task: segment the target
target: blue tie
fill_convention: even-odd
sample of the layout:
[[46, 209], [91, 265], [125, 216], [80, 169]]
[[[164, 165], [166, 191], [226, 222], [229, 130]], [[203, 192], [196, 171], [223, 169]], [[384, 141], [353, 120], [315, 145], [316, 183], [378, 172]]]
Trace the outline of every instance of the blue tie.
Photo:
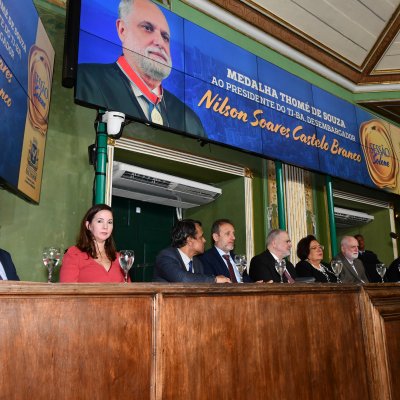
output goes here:
[[191, 259], [188, 264], [189, 268], [189, 272], [193, 273], [193, 263]]

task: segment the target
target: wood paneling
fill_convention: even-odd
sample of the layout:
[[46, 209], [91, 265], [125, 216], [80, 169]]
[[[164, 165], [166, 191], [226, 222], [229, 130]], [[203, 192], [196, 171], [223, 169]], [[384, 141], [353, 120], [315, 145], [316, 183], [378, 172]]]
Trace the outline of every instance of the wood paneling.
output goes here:
[[264, 284], [236, 285], [128, 284], [39, 284], [0, 282], [0, 399], [184, 399], [252, 399], [399, 399], [394, 387], [399, 372], [400, 346], [400, 285], [393, 284], [360, 286], [327, 284], [268, 285]]
[[[264, 399], [267, 392], [270, 399], [323, 398], [328, 392], [335, 398], [367, 399], [368, 395], [365, 354], [357, 291], [343, 293], [339, 296], [332, 296], [331, 289], [321, 289], [312, 295], [296, 293], [289, 290], [278, 293], [248, 294], [237, 296], [219, 295], [179, 297], [175, 296], [164, 296], [161, 319], [162, 331], [167, 339], [162, 341], [162, 362], [163, 366], [162, 387], [162, 399], [204, 399], [205, 390], [209, 399]], [[177, 396], [176, 389], [179, 385], [180, 391]]]
[[150, 388], [152, 357], [152, 300], [150, 296], [138, 297], [123, 293], [103, 293], [97, 289], [97, 293], [74, 296], [69, 293], [57, 293], [56, 290], [41, 293], [42, 287], [38, 287], [39, 293], [33, 291], [30, 295], [12, 296], [2, 293], [0, 299], [0, 399], [126, 399], [131, 398], [141, 399], [150, 398]]
[[399, 375], [400, 371], [400, 284], [390, 284], [380, 285], [366, 285], [363, 295], [364, 300], [362, 305], [365, 309], [365, 333], [368, 344], [366, 348], [367, 352], [369, 377], [371, 384], [371, 392], [373, 400], [400, 399], [400, 394], [396, 385], [396, 379]]

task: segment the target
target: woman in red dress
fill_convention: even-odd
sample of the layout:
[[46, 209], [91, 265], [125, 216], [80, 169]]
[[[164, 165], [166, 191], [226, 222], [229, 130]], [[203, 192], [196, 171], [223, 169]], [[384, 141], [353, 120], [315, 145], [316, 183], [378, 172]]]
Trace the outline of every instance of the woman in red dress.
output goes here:
[[81, 223], [77, 244], [68, 249], [63, 258], [62, 265], [60, 271], [60, 282], [124, 282], [124, 275], [120, 267], [114, 241], [112, 237], [113, 225], [113, 218], [112, 209], [107, 205], [101, 203], [90, 208], [86, 213]]

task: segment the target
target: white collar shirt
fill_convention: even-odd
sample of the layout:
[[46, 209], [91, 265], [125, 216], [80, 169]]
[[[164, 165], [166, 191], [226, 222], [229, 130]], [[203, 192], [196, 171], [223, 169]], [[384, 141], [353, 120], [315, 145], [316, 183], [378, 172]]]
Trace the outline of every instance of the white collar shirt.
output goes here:
[[234, 271], [236, 279], [237, 282], [241, 283], [242, 281], [240, 274], [236, 265], [230, 254], [231, 253], [227, 253], [215, 246], [216, 249], [222, 258], [226, 265], [229, 271], [229, 268], [227, 262], [223, 257], [224, 255], [228, 255]]
[[3, 266], [0, 260], [0, 275], [3, 281], [4, 280], [8, 280], [8, 279]]
[[[189, 258], [186, 254], [179, 249], [178, 250], [179, 252], [186, 269], [189, 273], [189, 265], [190, 261], [194, 261], [193, 260]], [[194, 273], [194, 268], [192, 268], [192, 272]]]

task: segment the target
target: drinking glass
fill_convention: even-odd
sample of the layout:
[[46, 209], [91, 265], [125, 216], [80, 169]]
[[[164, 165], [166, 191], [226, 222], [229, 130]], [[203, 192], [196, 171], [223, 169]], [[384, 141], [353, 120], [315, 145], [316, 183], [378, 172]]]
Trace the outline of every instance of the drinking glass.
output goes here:
[[241, 279], [242, 283], [243, 281], [243, 274], [247, 267], [247, 260], [245, 255], [235, 255], [234, 260], [235, 263], [240, 275]]
[[384, 279], [383, 278], [387, 270], [386, 265], [382, 263], [378, 263], [377, 265], [376, 263], [376, 269], [377, 273], [381, 276], [381, 283], [384, 283]]
[[120, 250], [119, 261], [121, 267], [124, 273], [124, 280], [126, 284], [128, 281], [128, 274], [134, 262], [134, 251], [132, 250]]
[[337, 283], [342, 283], [339, 277], [341, 272], [343, 268], [343, 264], [341, 260], [335, 260], [331, 261], [331, 267], [333, 271], [337, 278]]
[[42, 259], [44, 264], [48, 271], [48, 283], [52, 283], [52, 276], [55, 269], [58, 265], [60, 261], [60, 255], [61, 257], [60, 249], [56, 247], [52, 246], [48, 247], [43, 248]]
[[283, 258], [281, 261], [275, 261], [275, 268], [278, 273], [279, 273], [280, 277], [280, 283], [284, 283], [283, 279], [283, 275], [286, 268], [286, 262]]

